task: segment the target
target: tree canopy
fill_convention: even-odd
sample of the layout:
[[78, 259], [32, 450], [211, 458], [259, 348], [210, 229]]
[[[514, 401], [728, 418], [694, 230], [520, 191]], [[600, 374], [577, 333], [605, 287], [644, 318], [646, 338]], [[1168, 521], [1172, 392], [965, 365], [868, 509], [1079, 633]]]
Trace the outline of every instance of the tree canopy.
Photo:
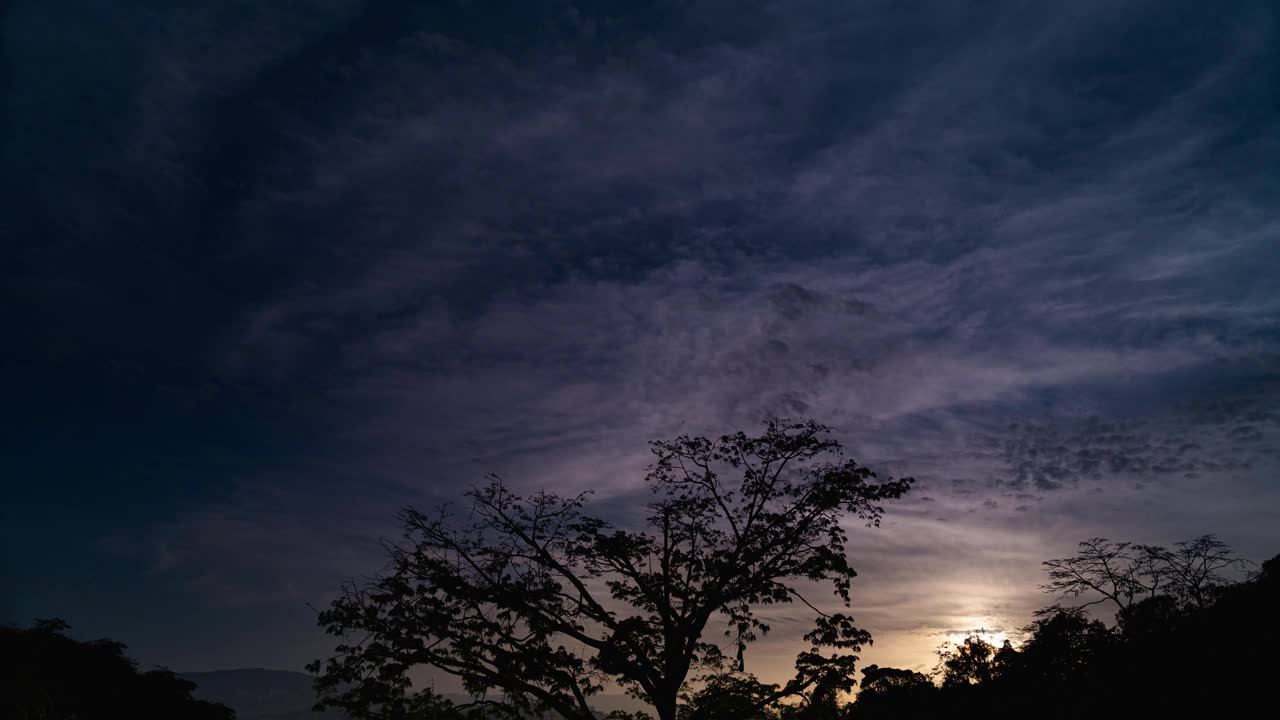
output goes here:
[[1080, 542], [1078, 552], [1070, 557], [1050, 560], [1043, 562], [1050, 581], [1042, 588], [1058, 595], [1060, 599], [1093, 598], [1074, 607], [1081, 608], [1108, 602], [1123, 614], [1144, 597], [1167, 596], [1181, 603], [1187, 603], [1203, 608], [1228, 580], [1225, 571], [1247, 569], [1249, 562], [1233, 554], [1228, 546], [1212, 535], [1204, 535], [1176, 543], [1171, 547], [1111, 541], [1105, 538], [1093, 538]]
[[[622, 527], [588, 513], [589, 494], [566, 496], [545, 492], [519, 496], [496, 477], [468, 494], [468, 508], [402, 511], [403, 539], [387, 545], [388, 571], [366, 583], [351, 583], [319, 620], [326, 631], [343, 639], [332, 657], [309, 666], [320, 675], [321, 706], [340, 707], [356, 717], [406, 717], [412, 705], [433, 702], [430, 691], [411, 688], [410, 670], [424, 666], [460, 677], [487, 713], [508, 714], [548, 710], [573, 720], [593, 718], [589, 697], [611, 681], [649, 703], [662, 720], [698, 717], [710, 696], [733, 694], [740, 718], [783, 698], [815, 691], [828, 694], [852, 687], [855, 655], [871, 638], [846, 612], [825, 612], [799, 592], [800, 581], [827, 586], [847, 608], [855, 572], [847, 559], [845, 523], [851, 519], [878, 526], [885, 503], [908, 492], [912, 479], [879, 480], [871, 470], [846, 457], [826, 427], [816, 423], [772, 421], [754, 436], [739, 432], [712, 439], [687, 435], [651, 444], [655, 459], [645, 479], [652, 494], [641, 528]], [[803, 637], [810, 646], [796, 657], [794, 678], [782, 686], [742, 685], [746, 647], [771, 629], [757, 614], [760, 607], [795, 602], [813, 614], [815, 627]], [[732, 657], [708, 638], [710, 626], [724, 622]], [[688, 683], [696, 678], [700, 693], [690, 693]]]

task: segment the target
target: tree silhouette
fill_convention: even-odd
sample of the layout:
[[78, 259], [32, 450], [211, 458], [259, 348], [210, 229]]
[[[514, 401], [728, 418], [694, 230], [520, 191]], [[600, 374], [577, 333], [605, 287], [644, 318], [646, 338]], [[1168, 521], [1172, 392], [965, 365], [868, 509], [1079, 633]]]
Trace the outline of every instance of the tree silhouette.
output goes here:
[[1023, 629], [1026, 639], [1018, 648], [1007, 642], [1000, 650], [972, 636], [960, 646], [940, 653], [941, 687], [932, 687], [919, 673], [872, 666], [863, 670], [862, 689], [846, 716], [854, 720], [934, 718], [1011, 718], [1246, 717], [1275, 715], [1273, 648], [1280, 644], [1280, 557], [1263, 563], [1259, 572], [1244, 580], [1233, 581], [1226, 571], [1248, 565], [1210, 534], [1165, 548], [1091, 539], [1081, 543], [1082, 552], [1077, 557], [1045, 563], [1055, 581], [1046, 588], [1060, 594], [1064, 587], [1098, 594], [1117, 607], [1118, 622], [1113, 628], [1090, 616], [1084, 607], [1052, 606], [1036, 613], [1036, 619]]
[[880, 667], [876, 665], [871, 665], [860, 671], [863, 677], [859, 697], [865, 697], [876, 695], [887, 695], [905, 691], [910, 691], [934, 687], [929, 677], [919, 672], [889, 667]]
[[942, 685], [948, 687], [976, 685], [991, 681], [996, 677], [997, 669], [996, 661], [997, 649], [990, 643], [975, 635], [970, 635], [960, 644], [952, 648], [943, 649], [939, 653], [939, 664], [941, 669]]
[[1135, 639], [1168, 633], [1173, 628], [1184, 618], [1183, 606], [1174, 596], [1161, 594], [1149, 597], [1134, 603], [1117, 613], [1118, 627], [1124, 637], [1128, 639]]
[[4, 659], [4, 690], [0, 695], [0, 717], [22, 720], [71, 719], [84, 720], [130, 718], [141, 720], [169, 720], [174, 717], [194, 720], [232, 720], [234, 712], [223, 705], [194, 699], [191, 694], [197, 686], [165, 670], [139, 671], [135, 663], [123, 654], [126, 645], [110, 640], [80, 642], [66, 636], [67, 624], [58, 619], [36, 621], [31, 628], [0, 627], [0, 658]]
[[1042, 562], [1050, 581], [1041, 587], [1045, 590], [1057, 594], [1060, 600], [1092, 594], [1100, 597], [1076, 606], [1078, 610], [1104, 602], [1112, 602], [1121, 612], [1133, 603], [1136, 596], [1157, 592], [1163, 579], [1162, 569], [1146, 546], [1125, 542], [1112, 542], [1104, 538], [1090, 538], [1078, 544], [1079, 550], [1074, 556]]
[[1123, 542], [1113, 542], [1103, 538], [1092, 538], [1079, 543], [1079, 550], [1074, 556], [1042, 562], [1050, 581], [1042, 587], [1062, 599], [1096, 595], [1096, 599], [1074, 606], [1079, 609], [1110, 601], [1122, 615], [1142, 596], [1169, 595], [1181, 602], [1203, 608], [1215, 590], [1228, 580], [1223, 570], [1233, 569], [1244, 570], [1250, 563], [1232, 554], [1230, 547], [1212, 535], [1204, 535], [1188, 541], [1178, 542], [1172, 548]]
[[1197, 608], [1204, 608], [1216, 594], [1230, 580], [1222, 572], [1231, 569], [1242, 571], [1251, 566], [1250, 562], [1235, 555], [1227, 544], [1220, 541], [1213, 535], [1203, 535], [1194, 539], [1175, 543], [1173, 548], [1148, 547], [1147, 551], [1152, 555], [1152, 562], [1166, 578], [1165, 591], [1184, 603]]
[[1020, 683], [1040, 686], [1070, 683], [1082, 679], [1116, 644], [1116, 638], [1103, 623], [1089, 618], [1080, 610], [1051, 608], [1023, 630], [1029, 637], [1018, 651], [1010, 651], [999, 663], [1001, 677], [1012, 677]]
[[[745, 646], [770, 629], [755, 613], [760, 606], [799, 601], [815, 614], [815, 628], [804, 636], [811, 646], [797, 657], [794, 679], [753, 699], [759, 708], [815, 687], [849, 689], [857, 651], [871, 639], [846, 613], [823, 613], [796, 589], [798, 579], [825, 584], [848, 606], [853, 570], [846, 557], [843, 519], [852, 516], [878, 526], [884, 502], [904, 495], [911, 479], [873, 482], [876, 474], [843, 456], [841, 446], [820, 423], [772, 421], [759, 435], [733, 434], [714, 439], [685, 436], [651, 445], [656, 459], [645, 479], [654, 496], [642, 530], [624, 529], [585, 513], [586, 495], [564, 497], [544, 492], [521, 498], [496, 479], [469, 493], [469, 513], [403, 511], [404, 543], [386, 545], [390, 570], [368, 584], [350, 584], [319, 620], [326, 631], [344, 639], [330, 659], [313, 663], [322, 706], [341, 707], [356, 717], [396, 717], [415, 696], [407, 673], [421, 665], [460, 677], [466, 688], [496, 711], [510, 713], [549, 710], [572, 720], [592, 718], [589, 699], [608, 679], [650, 703], [661, 720], [677, 720], [687, 680], [700, 672], [712, 676], [743, 670]], [[704, 636], [715, 618], [725, 622], [734, 660]]]
[[903, 669], [871, 665], [861, 670], [862, 678], [856, 702], [850, 714], [855, 719], [887, 717], [922, 717], [932, 715], [932, 704], [937, 689], [929, 677], [919, 672]]
[[687, 693], [679, 710], [680, 720], [770, 720], [776, 716], [771, 706], [780, 688], [776, 685], [762, 683], [752, 676], [738, 673], [720, 673], [707, 678], [696, 691]]

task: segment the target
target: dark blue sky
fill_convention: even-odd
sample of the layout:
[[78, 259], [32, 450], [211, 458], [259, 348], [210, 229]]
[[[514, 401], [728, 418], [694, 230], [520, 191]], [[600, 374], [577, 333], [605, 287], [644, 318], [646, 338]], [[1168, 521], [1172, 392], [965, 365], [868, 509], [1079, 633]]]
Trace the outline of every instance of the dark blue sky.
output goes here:
[[[84, 633], [125, 639], [141, 660], [189, 670], [251, 665], [296, 668], [325, 648], [306, 603], [322, 605], [342, 578], [378, 568], [376, 544], [400, 504], [450, 498], [491, 470], [526, 488], [595, 488], [606, 513], [633, 505], [649, 438], [750, 427], [768, 415], [809, 415], [835, 426], [858, 458], [886, 472], [917, 475], [922, 486], [875, 534], [857, 533], [858, 618], [878, 635], [874, 661], [920, 666], [937, 642], [979, 625], [1003, 633], [1038, 605], [1038, 563], [1092, 534], [1161, 543], [1211, 531], [1256, 558], [1275, 554], [1280, 532], [1280, 11], [1273, 2], [625, 2], [18, 3], [4, 10], [3, 176], [4, 488], [0, 615], [16, 621], [59, 614]], [[761, 651], [780, 667], [790, 649], [781, 638]]]

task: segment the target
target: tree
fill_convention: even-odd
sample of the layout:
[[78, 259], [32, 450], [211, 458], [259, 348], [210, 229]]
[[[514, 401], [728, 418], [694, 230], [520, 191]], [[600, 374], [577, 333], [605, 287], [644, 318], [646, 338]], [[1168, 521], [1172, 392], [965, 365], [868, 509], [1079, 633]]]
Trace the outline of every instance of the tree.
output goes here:
[[1160, 594], [1151, 596], [1130, 605], [1117, 614], [1118, 629], [1125, 638], [1132, 639], [1162, 635], [1181, 622], [1185, 618], [1184, 607], [1171, 595]]
[[882, 667], [873, 664], [861, 670], [862, 678], [856, 700], [849, 715], [853, 718], [906, 717], [924, 717], [933, 715], [931, 704], [937, 689], [929, 677], [920, 672], [892, 667]]
[[1166, 578], [1166, 591], [1184, 604], [1199, 609], [1206, 607], [1216, 592], [1229, 582], [1229, 578], [1222, 572], [1231, 569], [1242, 571], [1253, 565], [1250, 561], [1235, 556], [1230, 547], [1209, 533], [1190, 540], [1175, 543], [1173, 548], [1152, 547], [1148, 549], [1154, 561]]
[[903, 669], [871, 665], [860, 671], [863, 677], [859, 694], [860, 700], [866, 697], [878, 695], [884, 695], [904, 691], [932, 690], [934, 686], [929, 677], [919, 672]]
[[1173, 548], [1124, 542], [1113, 542], [1103, 538], [1093, 538], [1080, 542], [1077, 555], [1043, 562], [1050, 581], [1041, 588], [1057, 594], [1060, 599], [1097, 596], [1075, 607], [1080, 609], [1110, 601], [1122, 617], [1142, 596], [1171, 595], [1181, 603], [1203, 608], [1216, 588], [1228, 581], [1222, 572], [1230, 568], [1243, 569], [1249, 566], [1248, 561], [1235, 556], [1229, 547], [1212, 535], [1204, 535], [1191, 540], [1175, 543]]
[[[845, 612], [824, 613], [798, 592], [796, 580], [828, 585], [848, 608], [854, 571], [845, 554], [847, 517], [878, 526], [885, 502], [908, 492], [912, 479], [876, 481], [874, 472], [843, 456], [841, 445], [818, 423], [770, 421], [760, 435], [733, 434], [714, 439], [686, 436], [651, 444], [655, 459], [645, 479], [653, 495], [642, 530], [624, 529], [586, 513], [587, 494], [567, 498], [544, 492], [521, 498], [496, 478], [469, 493], [470, 511], [463, 517], [442, 508], [431, 514], [405, 508], [403, 543], [387, 543], [388, 572], [365, 584], [350, 583], [319, 620], [328, 633], [344, 638], [333, 657], [312, 664], [323, 706], [342, 707], [357, 718], [401, 717], [413, 696], [408, 672], [422, 665], [457, 676], [492, 710], [509, 714], [546, 709], [573, 720], [592, 718], [588, 698], [610, 680], [650, 703], [661, 720], [676, 720], [688, 678], [743, 670], [745, 647], [771, 628], [756, 615], [761, 606], [799, 601], [817, 616], [791, 681], [755, 700], [760, 707], [816, 686], [849, 689], [857, 651], [871, 639]], [[737, 655], [732, 662], [704, 636], [713, 619], [723, 620]]]
[[1015, 674], [1018, 682], [1040, 686], [1081, 682], [1091, 670], [1101, 664], [1098, 660], [1115, 648], [1117, 637], [1099, 621], [1089, 619], [1083, 611], [1050, 607], [1023, 630], [1029, 637], [1018, 651], [1011, 652], [1002, 664], [1001, 675]]
[[194, 699], [191, 693], [197, 686], [165, 670], [139, 671], [135, 663], [124, 655], [125, 644], [110, 640], [82, 642], [64, 635], [69, 625], [58, 619], [36, 621], [31, 628], [0, 627], [0, 658], [5, 659], [4, 692], [0, 694], [0, 717], [20, 719], [77, 718], [81, 720], [132, 718], [143, 720], [167, 720], [171, 718], [190, 718], [194, 720], [233, 720], [234, 712], [223, 705]]
[[938, 654], [942, 677], [942, 684], [944, 688], [978, 685], [994, 679], [997, 673], [996, 659], [997, 649], [990, 643], [975, 635], [970, 635], [960, 645], [950, 648], [945, 644]]
[[1060, 599], [1074, 598], [1092, 594], [1100, 597], [1074, 607], [1078, 609], [1109, 601], [1121, 612], [1133, 604], [1135, 596], [1157, 592], [1163, 579], [1162, 568], [1148, 547], [1127, 542], [1112, 542], [1104, 538], [1094, 537], [1078, 543], [1079, 551], [1072, 557], [1048, 560], [1043, 563], [1050, 581], [1041, 587], [1048, 592], [1056, 593]]
[[696, 691], [687, 693], [679, 710], [680, 720], [773, 720], [777, 717], [770, 706], [771, 699], [776, 697], [779, 690], [777, 685], [760, 683], [754, 676], [737, 673], [718, 673], [706, 679]]

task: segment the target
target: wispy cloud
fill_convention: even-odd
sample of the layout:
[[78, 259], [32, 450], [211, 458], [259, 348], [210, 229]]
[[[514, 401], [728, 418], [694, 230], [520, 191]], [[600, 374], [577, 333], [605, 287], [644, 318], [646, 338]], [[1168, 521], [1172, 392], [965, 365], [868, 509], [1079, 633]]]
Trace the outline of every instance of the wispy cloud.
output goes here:
[[[153, 519], [124, 545], [154, 549], [152, 571], [184, 582], [209, 605], [292, 606], [371, 566], [398, 504], [449, 499], [490, 470], [523, 487], [592, 488], [613, 508], [637, 491], [650, 438], [748, 427], [769, 415], [811, 415], [834, 425], [857, 457], [884, 471], [920, 477], [921, 489], [879, 533], [858, 536], [862, 615], [889, 638], [884, 656], [906, 664], [939, 634], [989, 620], [1012, 629], [1035, 603], [1036, 562], [1098, 531], [1155, 540], [1213, 529], [1259, 553], [1276, 503], [1277, 383], [1280, 240], [1276, 91], [1258, 69], [1275, 62], [1275, 8], [1259, 2], [1224, 11], [1150, 3], [1001, 4], [974, 10], [952, 4], [779, 2], [754, 11], [708, 3], [681, 10], [604, 13], [562, 2], [535, 14], [541, 34], [516, 37], [460, 7], [439, 16], [398, 3], [319, 3], [304, 10], [265, 9], [254, 23], [234, 13], [133, 13], [139, 33], [92, 39], [101, 48], [129, 47], [101, 142], [68, 157], [58, 147], [70, 125], [43, 124], [41, 97], [67, 98], [98, 72], [76, 64], [57, 87], [41, 81], [32, 42], [17, 47], [11, 163], [32, 178], [27, 219], [61, 238], [18, 276], [46, 318], [32, 345], [49, 354], [86, 323], [65, 308], [102, 297], [95, 352], [120, 366], [161, 363], [177, 386], [197, 386], [230, 415], [271, 408], [263, 429], [264, 469], [226, 478], [215, 503]], [[75, 257], [90, 234], [103, 246], [139, 248], [115, 275]], [[31, 5], [12, 12], [9, 32], [32, 37], [54, 12]]]

